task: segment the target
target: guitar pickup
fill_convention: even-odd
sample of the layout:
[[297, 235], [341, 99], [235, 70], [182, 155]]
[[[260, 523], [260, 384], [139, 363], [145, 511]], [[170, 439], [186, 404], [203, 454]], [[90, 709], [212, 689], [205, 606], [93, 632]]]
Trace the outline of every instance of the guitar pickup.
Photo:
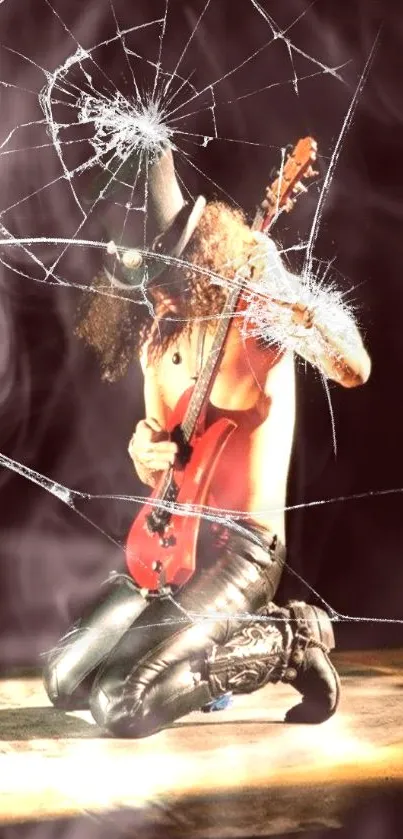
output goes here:
[[185, 440], [182, 428], [179, 424], [172, 431], [170, 436], [172, 441], [178, 444], [178, 450], [177, 461], [180, 467], [183, 468], [186, 466], [190, 459], [193, 452], [193, 448], [188, 441]]
[[169, 522], [171, 517], [171, 513], [166, 510], [152, 510], [146, 517], [146, 526], [149, 533], [152, 534], [156, 533], [163, 534]]

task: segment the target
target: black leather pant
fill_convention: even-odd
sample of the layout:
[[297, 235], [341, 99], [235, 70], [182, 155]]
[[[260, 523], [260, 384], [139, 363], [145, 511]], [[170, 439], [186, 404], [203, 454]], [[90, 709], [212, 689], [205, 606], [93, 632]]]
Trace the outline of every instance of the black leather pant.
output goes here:
[[217, 558], [197, 571], [190, 581], [172, 596], [156, 597], [147, 602], [128, 577], [117, 577], [111, 591], [87, 620], [80, 624], [50, 653], [44, 675], [44, 682], [50, 698], [57, 706], [66, 708], [83, 707], [86, 697], [96, 722], [118, 736], [141, 737], [154, 733], [180, 717], [203, 706], [212, 699], [207, 680], [204, 676], [204, 662], [214, 644], [225, 644], [239, 628], [244, 618], [272, 600], [280, 580], [284, 559], [284, 551], [281, 545], [271, 549], [253, 542], [253, 530], [250, 537], [233, 533]]

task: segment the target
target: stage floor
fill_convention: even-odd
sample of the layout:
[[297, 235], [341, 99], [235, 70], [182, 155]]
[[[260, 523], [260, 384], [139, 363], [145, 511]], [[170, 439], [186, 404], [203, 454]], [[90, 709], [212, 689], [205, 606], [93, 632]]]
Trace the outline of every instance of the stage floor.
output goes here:
[[165, 731], [140, 741], [114, 739], [102, 734], [86, 712], [65, 713], [50, 707], [39, 678], [13, 678], [0, 681], [0, 824], [94, 814], [106, 819], [108, 813], [124, 810], [133, 814], [133, 823], [152, 835], [203, 837], [262, 836], [307, 828], [340, 826], [353, 802], [377, 789], [403, 782], [403, 649], [377, 652], [353, 652], [333, 656], [342, 676], [343, 693], [340, 710], [334, 718], [319, 726], [294, 726], [281, 723], [284, 713], [295, 701], [296, 694], [289, 686], [270, 686], [249, 697], [237, 697], [229, 710], [212, 714], [194, 714]]

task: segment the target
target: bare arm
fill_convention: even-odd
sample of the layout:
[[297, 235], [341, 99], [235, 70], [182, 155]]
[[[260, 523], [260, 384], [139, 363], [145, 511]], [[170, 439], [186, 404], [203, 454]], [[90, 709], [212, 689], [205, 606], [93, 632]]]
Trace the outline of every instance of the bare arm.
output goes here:
[[[329, 378], [348, 388], [359, 386], [367, 382], [371, 371], [371, 362], [358, 329], [352, 318], [345, 328], [332, 327], [321, 321], [316, 315], [314, 310], [303, 304], [299, 303], [293, 306], [293, 322], [303, 328], [299, 340], [299, 348], [295, 350], [304, 358], [319, 368]], [[313, 336], [313, 330], [318, 334]]]
[[282, 346], [292, 350], [318, 368], [322, 374], [348, 388], [364, 384], [370, 376], [371, 364], [352, 313], [343, 302], [341, 294], [332, 287], [328, 288], [317, 283], [307, 282], [286, 270], [274, 241], [255, 233], [258, 244], [248, 264], [254, 268], [250, 290], [250, 303], [247, 315], [260, 329], [260, 334], [276, 341]]
[[138, 423], [129, 444], [128, 450], [138, 476], [143, 483], [154, 488], [163, 474], [173, 463], [177, 450], [176, 444], [170, 441], [168, 432], [166, 431], [167, 409], [161, 396], [158, 381], [156, 366], [147, 362], [147, 349], [145, 348], [140, 359], [144, 377], [144, 393], [146, 417]]

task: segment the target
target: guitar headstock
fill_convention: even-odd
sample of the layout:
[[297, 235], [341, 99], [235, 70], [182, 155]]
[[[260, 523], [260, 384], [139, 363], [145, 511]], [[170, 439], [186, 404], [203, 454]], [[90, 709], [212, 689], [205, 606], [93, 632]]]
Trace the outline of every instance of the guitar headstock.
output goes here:
[[299, 194], [307, 191], [302, 179], [310, 178], [318, 174], [313, 168], [317, 155], [317, 143], [313, 138], [307, 137], [298, 141], [296, 145], [286, 159], [274, 182], [266, 188], [266, 198], [261, 205], [261, 210], [263, 214], [263, 219], [259, 219], [259, 228], [263, 232], [269, 228], [273, 218], [283, 211], [289, 212], [293, 207]]

